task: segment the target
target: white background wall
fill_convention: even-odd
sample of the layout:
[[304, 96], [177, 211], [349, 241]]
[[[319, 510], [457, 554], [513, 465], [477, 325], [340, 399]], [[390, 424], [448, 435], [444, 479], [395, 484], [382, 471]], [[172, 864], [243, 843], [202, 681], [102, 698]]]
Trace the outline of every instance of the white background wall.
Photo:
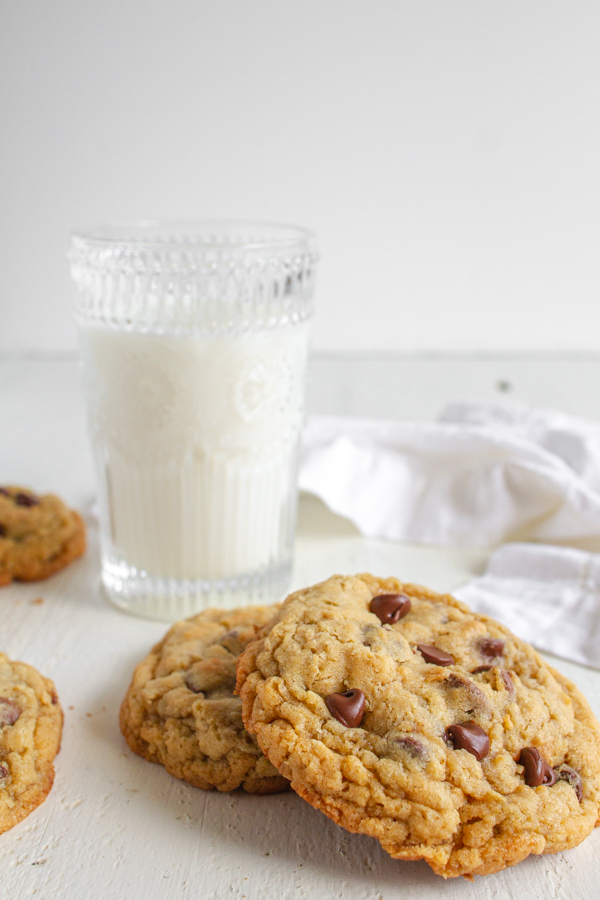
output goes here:
[[200, 216], [250, 217], [297, 222], [317, 229], [322, 255], [313, 345], [318, 349], [417, 350], [600, 349], [600, 3], [591, 0], [132, 0], [0, 0], [0, 351], [74, 348], [66, 249], [71, 226], [121, 218]]

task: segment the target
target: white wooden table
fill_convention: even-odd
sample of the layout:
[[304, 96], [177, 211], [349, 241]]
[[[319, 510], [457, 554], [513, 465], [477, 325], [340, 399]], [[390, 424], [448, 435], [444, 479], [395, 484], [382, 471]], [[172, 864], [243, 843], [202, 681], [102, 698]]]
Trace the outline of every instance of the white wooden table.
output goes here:
[[[267, 797], [207, 793], [190, 787], [130, 752], [119, 732], [117, 714], [134, 665], [164, 632], [165, 625], [129, 616], [109, 606], [100, 591], [97, 531], [88, 515], [89, 549], [85, 557], [44, 583], [5, 587], [0, 593], [0, 649], [39, 668], [56, 682], [66, 716], [55, 784], [46, 802], [15, 828], [0, 837], [0, 900], [23, 900], [31, 897], [67, 900], [162, 900], [200, 898], [390, 900], [397, 898], [453, 898], [485, 900], [538, 897], [589, 900], [600, 897], [600, 828], [576, 850], [554, 856], [532, 858], [512, 869], [469, 883], [461, 879], [444, 882], [424, 864], [392, 861], [374, 840], [346, 833], [292, 793]], [[435, 417], [445, 402], [456, 399], [518, 399], [600, 419], [600, 357], [527, 359], [327, 357], [313, 359], [309, 385], [309, 411], [423, 419]], [[74, 358], [5, 358], [0, 360], [0, 483], [15, 483], [56, 492], [85, 513], [94, 495], [93, 475], [85, 428], [78, 367]], [[362, 539], [350, 523], [331, 514], [314, 498], [302, 497], [293, 588], [316, 582], [335, 572], [369, 571], [424, 583], [440, 590], [451, 590], [481, 570], [488, 554], [481, 550], [449, 551]], [[600, 716], [600, 672], [552, 658], [551, 662], [581, 687]]]

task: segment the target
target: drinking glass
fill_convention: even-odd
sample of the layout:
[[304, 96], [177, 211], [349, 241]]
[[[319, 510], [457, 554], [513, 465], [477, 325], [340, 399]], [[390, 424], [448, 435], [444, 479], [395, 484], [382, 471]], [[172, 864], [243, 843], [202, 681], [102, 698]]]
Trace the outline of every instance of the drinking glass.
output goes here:
[[297, 505], [297, 455], [304, 410], [304, 382], [317, 253], [314, 233], [295, 226], [242, 221], [159, 221], [110, 225], [79, 230], [72, 235], [70, 256], [90, 431], [95, 461], [99, 503], [102, 579], [108, 597], [118, 606], [134, 613], [167, 620], [189, 615], [211, 604], [228, 609], [241, 604], [277, 602], [285, 594], [290, 578]]

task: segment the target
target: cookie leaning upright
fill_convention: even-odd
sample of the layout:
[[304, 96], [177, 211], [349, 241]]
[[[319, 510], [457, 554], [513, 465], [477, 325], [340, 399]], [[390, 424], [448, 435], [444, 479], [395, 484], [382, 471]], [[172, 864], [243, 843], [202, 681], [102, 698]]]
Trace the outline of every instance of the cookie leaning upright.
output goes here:
[[248, 646], [239, 659], [237, 687], [243, 701], [243, 720], [266, 754], [302, 797], [348, 830], [374, 836], [394, 858], [425, 861], [443, 877], [492, 873], [534, 854], [557, 852], [577, 845], [600, 823], [600, 728], [579, 689], [545, 664], [534, 650], [493, 620], [470, 612], [462, 603], [418, 586], [362, 575], [336, 578], [291, 595], [262, 637]]
[[210, 609], [173, 625], [164, 638], [136, 668], [120, 712], [121, 731], [131, 749], [148, 760], [162, 764], [173, 775], [205, 790], [230, 791], [240, 787], [250, 793], [269, 793], [288, 789], [288, 783], [262, 754], [255, 739], [244, 730], [241, 713], [241, 701], [234, 693], [236, 660], [249, 641], [254, 640], [259, 629], [271, 619], [277, 607], [250, 607], [230, 611]]
[[8, 584], [13, 580], [32, 581], [44, 579], [65, 567], [85, 551], [85, 525], [80, 515], [75, 511], [68, 509], [59, 498], [51, 494], [37, 496], [30, 491], [20, 487], [0, 487], [0, 586]]
[[63, 715], [53, 683], [27, 664], [10, 661], [6, 655], [0, 653], [0, 833], [13, 827], [44, 801], [53, 784], [54, 776], [53, 761], [60, 748]]

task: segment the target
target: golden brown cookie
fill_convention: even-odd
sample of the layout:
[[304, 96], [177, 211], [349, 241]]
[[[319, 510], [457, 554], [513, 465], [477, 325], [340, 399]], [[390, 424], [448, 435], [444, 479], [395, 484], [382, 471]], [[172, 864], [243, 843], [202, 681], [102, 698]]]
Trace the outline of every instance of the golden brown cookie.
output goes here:
[[255, 739], [244, 730], [241, 714], [241, 700], [234, 695], [235, 667], [239, 655], [250, 640], [256, 638], [257, 630], [271, 619], [277, 608], [256, 606], [229, 611], [210, 609], [173, 625], [164, 638], [136, 668], [120, 712], [121, 730], [131, 749], [148, 760], [162, 764], [173, 775], [199, 788], [230, 791], [240, 787], [250, 793], [270, 793], [287, 789], [288, 783], [264, 757]]
[[0, 833], [13, 827], [44, 801], [53, 784], [54, 776], [53, 761], [60, 748], [63, 715], [53, 683], [26, 663], [12, 662], [4, 654], [0, 654]]
[[0, 487], [0, 586], [9, 584], [12, 580], [31, 581], [44, 579], [62, 569], [84, 552], [86, 546], [84, 521], [78, 513], [68, 509], [58, 497], [50, 494], [39, 496], [21, 487]]
[[530, 646], [491, 619], [474, 613], [453, 598], [413, 585], [361, 575], [335, 578], [291, 595], [273, 620], [239, 658], [237, 687], [243, 700], [243, 720], [267, 756], [301, 796], [346, 829], [375, 837], [395, 859], [425, 859], [435, 872], [445, 877], [493, 873], [532, 854], [555, 853], [577, 845], [600, 823], [600, 728], [578, 688], [549, 667]]

